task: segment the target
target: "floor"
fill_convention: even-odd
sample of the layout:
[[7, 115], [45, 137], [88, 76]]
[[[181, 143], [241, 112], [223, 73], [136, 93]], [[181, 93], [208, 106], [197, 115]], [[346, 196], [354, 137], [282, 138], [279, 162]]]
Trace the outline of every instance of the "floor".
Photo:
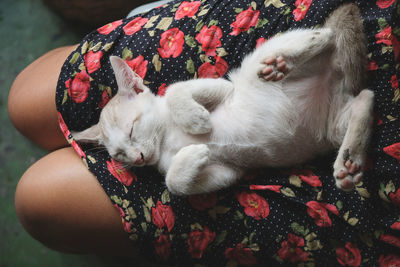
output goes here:
[[[35, 267], [55, 266], [60, 267], [73, 266], [80, 267], [101, 266], [134, 266], [125, 260], [120, 259], [92, 256], [69, 255], [56, 252], [48, 249], [32, 238], [24, 231], [15, 214], [13, 201], [15, 189], [19, 178], [30, 165], [44, 155], [45, 152], [27, 140], [14, 129], [7, 116], [7, 95], [13, 80], [24, 67], [45, 52], [57, 47], [78, 42], [82, 35], [79, 31], [60, 18], [38, 0], [0, 0], [0, 7], [0, 97], [0, 239], [0, 267], [18, 267], [22, 266]], [[135, 262], [135, 266], [154, 266], [139, 260]]]

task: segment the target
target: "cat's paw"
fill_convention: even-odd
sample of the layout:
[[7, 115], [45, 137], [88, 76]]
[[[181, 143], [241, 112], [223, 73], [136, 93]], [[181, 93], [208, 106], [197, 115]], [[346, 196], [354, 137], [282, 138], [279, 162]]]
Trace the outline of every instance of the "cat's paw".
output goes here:
[[350, 154], [349, 149], [345, 149], [342, 155], [338, 155], [338, 156], [334, 164], [334, 177], [336, 181], [336, 186], [341, 189], [345, 191], [349, 191], [353, 189], [362, 179], [365, 162], [365, 157], [362, 153], [358, 153]]
[[167, 173], [166, 180], [166, 184], [169, 190], [172, 194], [179, 195], [188, 195], [192, 194], [199, 174], [205, 167], [208, 164], [210, 151], [207, 145], [203, 144], [199, 144], [195, 145], [191, 145], [184, 147], [174, 156], [172, 164], [170, 168]]
[[210, 119], [210, 114], [208, 110], [201, 106], [199, 106], [196, 110], [188, 114], [191, 117], [187, 120], [187, 124], [184, 127], [187, 133], [194, 134], [192, 135], [205, 134], [211, 132], [212, 128], [212, 125]]
[[267, 81], [279, 81], [283, 79], [285, 75], [289, 72], [289, 68], [283, 56], [279, 56], [275, 57], [269, 57], [262, 61], [263, 67], [259, 70], [258, 75], [261, 78]]
[[184, 132], [195, 135], [204, 134], [211, 132], [212, 126], [210, 119], [210, 115], [209, 111], [200, 105], [196, 104], [196, 105], [186, 107], [185, 109], [179, 110], [182, 112], [176, 112], [174, 115], [175, 122], [179, 125]]

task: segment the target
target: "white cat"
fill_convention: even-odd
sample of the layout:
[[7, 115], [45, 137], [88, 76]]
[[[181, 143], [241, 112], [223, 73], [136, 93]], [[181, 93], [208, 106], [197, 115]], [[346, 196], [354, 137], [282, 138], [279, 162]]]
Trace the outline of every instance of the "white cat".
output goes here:
[[357, 5], [347, 4], [335, 10], [321, 29], [302, 29], [286, 32], [269, 40], [244, 59], [240, 68], [231, 72], [228, 79], [199, 79], [175, 83], [169, 86], [165, 97], [155, 96], [121, 58], [112, 56], [110, 60], [115, 73], [119, 90], [102, 111], [99, 123], [80, 133], [72, 133], [75, 139], [82, 142], [96, 142], [105, 146], [114, 159], [134, 166], [157, 165], [160, 171], [166, 174], [166, 184], [171, 193], [184, 195], [203, 193], [227, 187], [238, 181], [247, 169], [261, 167], [286, 167], [302, 163], [322, 153], [339, 147], [338, 155], [334, 165], [334, 177], [339, 188], [350, 190], [360, 181], [365, 164], [366, 152], [372, 125], [373, 93], [363, 89], [366, 52], [362, 25]]

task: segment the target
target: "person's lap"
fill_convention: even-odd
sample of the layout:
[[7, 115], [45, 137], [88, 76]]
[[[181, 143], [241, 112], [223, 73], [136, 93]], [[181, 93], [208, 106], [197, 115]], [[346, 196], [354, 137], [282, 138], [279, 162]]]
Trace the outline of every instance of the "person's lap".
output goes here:
[[10, 91], [8, 101], [8, 110], [10, 118], [16, 128], [29, 139], [40, 146], [50, 151], [68, 145], [58, 125], [56, 107], [54, 102], [57, 82], [61, 67], [67, 57], [77, 46], [68, 46], [59, 48], [51, 51], [40, 57], [29, 65], [18, 75], [13, 84]]
[[66, 252], [83, 253], [97, 253], [106, 252], [110, 254], [129, 256], [134, 256], [133, 243], [127, 236], [123, 229], [120, 216], [94, 175], [89, 171], [72, 148], [60, 148], [68, 145], [59, 128], [54, 98], [59, 71], [65, 59], [76, 46], [70, 46], [57, 49], [47, 53], [32, 63], [18, 75], [10, 91], [8, 105], [10, 117], [16, 128], [29, 139], [45, 149], [52, 151], [46, 156], [35, 163], [26, 171], [19, 182], [15, 196], [15, 208], [21, 222], [28, 232], [35, 238], [50, 248]]

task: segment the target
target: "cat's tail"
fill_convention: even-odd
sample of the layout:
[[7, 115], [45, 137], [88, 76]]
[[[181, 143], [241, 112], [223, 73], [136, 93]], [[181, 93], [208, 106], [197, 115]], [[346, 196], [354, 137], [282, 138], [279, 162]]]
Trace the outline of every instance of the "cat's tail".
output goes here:
[[352, 3], [342, 5], [338, 8], [330, 15], [325, 23], [324, 27], [330, 28], [334, 32], [336, 40], [336, 60], [335, 64], [339, 67], [344, 76], [344, 89], [350, 91], [355, 95], [359, 93], [364, 87], [366, 73], [365, 69], [367, 61], [366, 52], [365, 37], [363, 31], [363, 24], [361, 18], [359, 9], [357, 5]]

